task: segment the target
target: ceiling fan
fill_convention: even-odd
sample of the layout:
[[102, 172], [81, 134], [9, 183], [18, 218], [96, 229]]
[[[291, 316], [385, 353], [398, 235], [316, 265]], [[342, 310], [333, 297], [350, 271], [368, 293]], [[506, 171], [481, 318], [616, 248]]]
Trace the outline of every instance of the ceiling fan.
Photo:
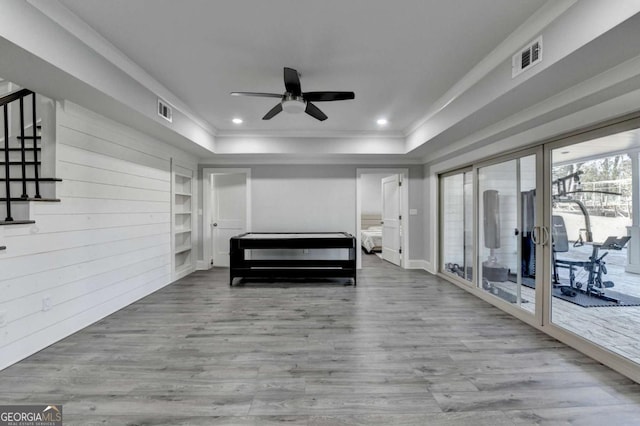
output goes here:
[[284, 82], [286, 90], [284, 94], [280, 94], [249, 92], [232, 92], [231, 95], [236, 96], [272, 97], [281, 99], [280, 103], [273, 107], [263, 118], [263, 120], [269, 120], [279, 113], [283, 111], [290, 113], [299, 113], [303, 111], [320, 121], [324, 121], [328, 118], [322, 111], [310, 102], [320, 102], [346, 100], [354, 99], [354, 92], [329, 91], [313, 92], [302, 92], [299, 78], [299, 74], [295, 69], [284, 67]]

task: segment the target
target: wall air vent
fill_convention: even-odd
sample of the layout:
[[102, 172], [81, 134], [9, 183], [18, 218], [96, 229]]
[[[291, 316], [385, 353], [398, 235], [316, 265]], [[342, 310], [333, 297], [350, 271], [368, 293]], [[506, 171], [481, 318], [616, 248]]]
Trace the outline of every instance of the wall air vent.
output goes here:
[[172, 122], [172, 108], [168, 103], [163, 100], [159, 98], [158, 99], [158, 115], [159, 115], [165, 119], [170, 122]]
[[512, 57], [512, 78], [517, 76], [534, 65], [542, 61], [542, 36], [540, 36], [527, 45]]

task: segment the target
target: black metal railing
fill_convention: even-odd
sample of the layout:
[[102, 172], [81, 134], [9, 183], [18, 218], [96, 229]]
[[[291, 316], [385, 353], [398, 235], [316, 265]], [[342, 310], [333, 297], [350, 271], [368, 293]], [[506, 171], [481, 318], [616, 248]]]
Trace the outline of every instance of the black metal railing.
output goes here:
[[[9, 222], [13, 221], [11, 209], [11, 202], [14, 200], [25, 200], [30, 198], [27, 192], [27, 180], [34, 181], [35, 185], [35, 191], [34, 198], [41, 198], [40, 191], [40, 180], [38, 167], [39, 163], [38, 158], [38, 146], [37, 141], [39, 137], [37, 133], [36, 94], [28, 89], [22, 89], [0, 98], [0, 105], [3, 109], [4, 127], [4, 162], [0, 164], [4, 164], [5, 197], [1, 199], [5, 200], [6, 210], [6, 216], [5, 221]], [[11, 148], [10, 143], [10, 136], [9, 105], [15, 101], [19, 102], [20, 135], [18, 138], [20, 141], [20, 147], [16, 150], [20, 152], [20, 161], [11, 161], [10, 151], [17, 151]], [[32, 106], [32, 137], [25, 135], [24, 99], [31, 96]], [[11, 182], [22, 182], [22, 193], [19, 198], [13, 198], [11, 192]], [[11, 175], [11, 165], [20, 165], [20, 172], [21, 176], [16, 177]], [[27, 166], [33, 166], [33, 179], [27, 176]], [[33, 143], [32, 147], [27, 147], [25, 143], [26, 139], [32, 139]], [[33, 160], [29, 161], [27, 158], [27, 151], [32, 151]]]

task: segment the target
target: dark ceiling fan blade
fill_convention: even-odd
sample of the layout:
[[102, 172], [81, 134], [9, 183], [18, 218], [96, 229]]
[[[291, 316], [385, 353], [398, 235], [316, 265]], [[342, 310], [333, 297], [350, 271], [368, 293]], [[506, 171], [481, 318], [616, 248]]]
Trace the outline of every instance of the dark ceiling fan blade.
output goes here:
[[281, 103], [279, 103], [271, 109], [263, 118], [263, 120], [269, 120], [279, 113], [282, 112], [283, 108]]
[[325, 121], [328, 117], [318, 108], [310, 102], [307, 102], [305, 112], [315, 118], [321, 121]]
[[267, 97], [282, 98], [281, 94], [264, 93], [254, 92], [231, 92], [232, 97], [233, 96], [246, 96], [263, 97]]
[[354, 92], [334, 91], [323, 91], [321, 92], [309, 92], [303, 93], [303, 98], [308, 101], [317, 102], [331, 101], [350, 100], [355, 98]]
[[301, 96], [302, 92], [301, 91], [301, 87], [298, 73], [295, 69], [284, 67], [284, 80], [286, 91], [290, 93], [295, 96]]

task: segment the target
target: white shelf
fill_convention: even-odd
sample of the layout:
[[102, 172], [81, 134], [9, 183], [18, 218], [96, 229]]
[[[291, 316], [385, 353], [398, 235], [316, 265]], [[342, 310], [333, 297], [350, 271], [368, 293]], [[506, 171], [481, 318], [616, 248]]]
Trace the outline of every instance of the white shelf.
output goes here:
[[190, 245], [187, 246], [183, 246], [179, 247], [176, 248], [174, 254], [178, 254], [192, 250]]
[[172, 160], [172, 220], [173, 276], [175, 280], [182, 278], [195, 270], [195, 255], [192, 244], [192, 230], [195, 222], [192, 212], [195, 207], [193, 204], [194, 200], [193, 195], [194, 173], [192, 170], [176, 165]]

